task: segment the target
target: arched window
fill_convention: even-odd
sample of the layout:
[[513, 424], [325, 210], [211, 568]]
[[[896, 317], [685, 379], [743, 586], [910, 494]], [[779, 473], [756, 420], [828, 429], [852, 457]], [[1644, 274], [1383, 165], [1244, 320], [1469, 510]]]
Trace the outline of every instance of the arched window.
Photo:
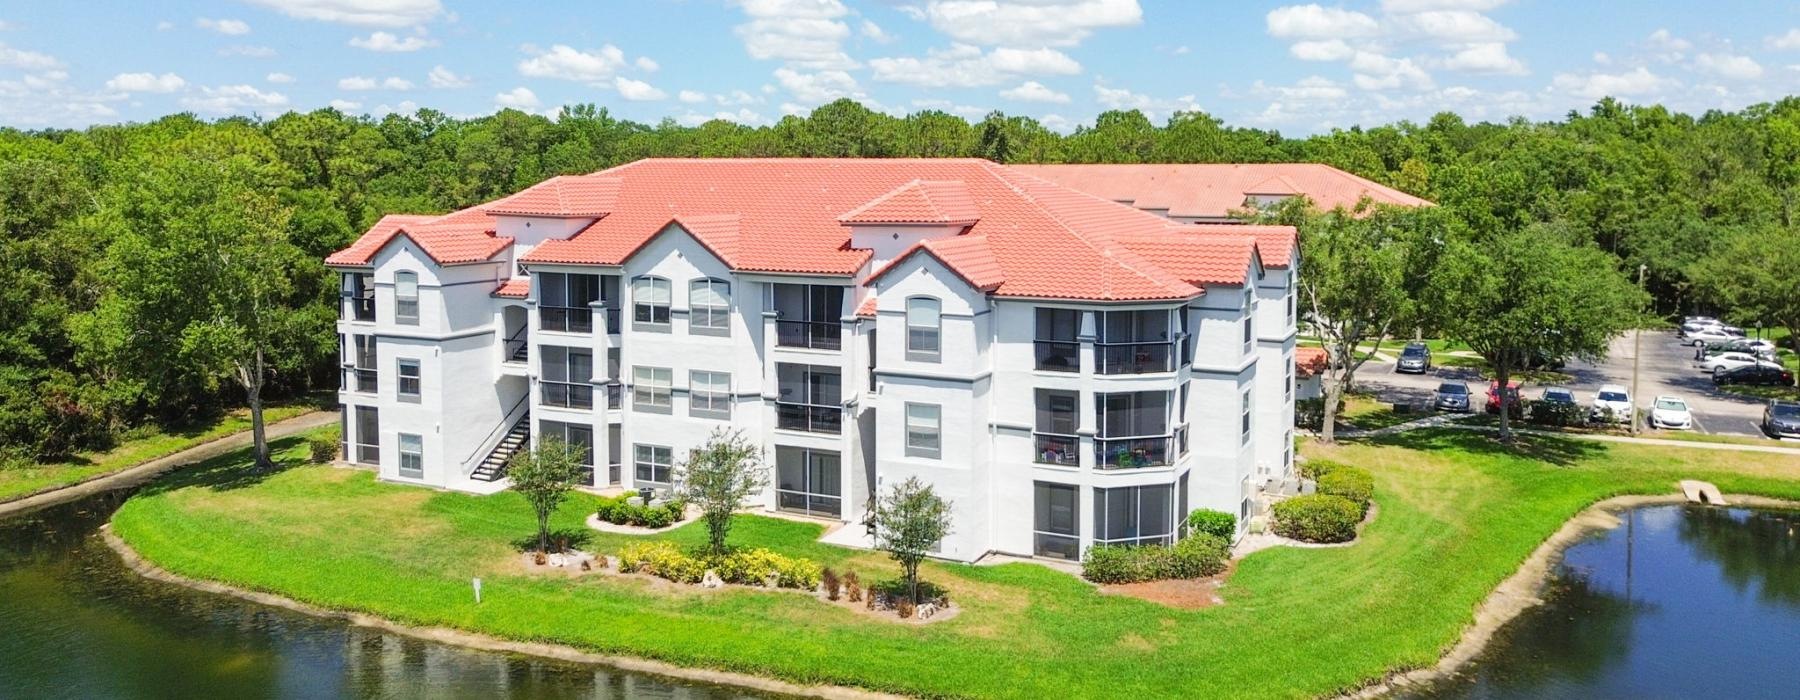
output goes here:
[[941, 355], [941, 303], [936, 299], [928, 297], [911, 297], [906, 300], [906, 317], [907, 331], [906, 342], [907, 360], [937, 362]]
[[728, 334], [730, 321], [730, 284], [723, 280], [707, 278], [691, 281], [689, 298], [690, 314], [690, 331], [716, 335]]
[[671, 286], [669, 280], [658, 277], [641, 277], [633, 281], [633, 296], [634, 322], [640, 325], [667, 326], [670, 322]]
[[417, 273], [408, 271], [403, 271], [395, 273], [395, 320], [398, 325], [419, 325], [419, 298]]

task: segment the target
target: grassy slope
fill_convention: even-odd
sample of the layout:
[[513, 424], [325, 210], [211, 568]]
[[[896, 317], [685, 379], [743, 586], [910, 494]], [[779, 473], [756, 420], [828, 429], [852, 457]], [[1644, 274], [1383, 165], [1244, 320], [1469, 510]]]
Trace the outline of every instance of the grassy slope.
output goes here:
[[[119, 471], [205, 443], [249, 430], [251, 426], [248, 410], [237, 410], [214, 422], [174, 432], [153, 431], [126, 440], [113, 449], [102, 452], [82, 453], [69, 462], [34, 465], [29, 467], [0, 469], [0, 503], [41, 491], [72, 484]], [[318, 408], [309, 404], [270, 406], [265, 409], [265, 420], [270, 423], [293, 417]]]
[[[1274, 549], [1245, 558], [1223, 591], [1225, 605], [1202, 611], [1172, 610], [1135, 599], [1103, 596], [1071, 576], [1028, 564], [987, 567], [928, 565], [926, 576], [948, 586], [965, 610], [954, 619], [922, 627], [876, 622], [793, 593], [673, 591], [640, 579], [592, 577], [576, 581], [518, 576], [510, 541], [529, 535], [533, 526], [524, 503], [511, 493], [480, 497], [379, 484], [366, 472], [317, 467], [295, 468], [264, 479], [242, 476], [241, 458], [181, 473], [127, 503], [115, 516], [116, 531], [147, 557], [173, 571], [392, 618], [807, 681], [851, 684], [920, 694], [988, 696], [1299, 697], [1350, 688], [1396, 668], [1430, 665], [1455, 640], [1478, 602], [1562, 522], [1596, 499], [1624, 493], [1669, 493], [1678, 478], [1709, 478], [1726, 491], [1800, 498], [1800, 458], [1538, 439], [1530, 457], [1501, 452], [1482, 434], [1451, 430], [1407, 433], [1378, 445], [1306, 446], [1309, 454], [1367, 466], [1376, 475], [1381, 513], [1356, 546], [1337, 549]], [[891, 575], [896, 569], [878, 555], [819, 545], [814, 525], [742, 515], [732, 537], [870, 574]], [[557, 527], [577, 528], [592, 498], [580, 495], [557, 515]], [[588, 548], [611, 552], [628, 537], [597, 534]], [[485, 604], [471, 604], [471, 576], [485, 578]], [[703, 533], [691, 525], [671, 538], [696, 543]], [[297, 461], [302, 444], [290, 438], [285, 457]]]

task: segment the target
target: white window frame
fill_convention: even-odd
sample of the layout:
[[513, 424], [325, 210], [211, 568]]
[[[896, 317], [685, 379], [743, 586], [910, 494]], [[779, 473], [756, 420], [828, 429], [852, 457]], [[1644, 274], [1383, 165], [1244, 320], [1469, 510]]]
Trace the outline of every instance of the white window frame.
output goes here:
[[[420, 301], [418, 275], [411, 271], [397, 271], [395, 275], [395, 325], [419, 326], [420, 322]], [[404, 292], [410, 287], [410, 295]]]
[[1250, 440], [1252, 429], [1253, 392], [1249, 389], [1245, 389], [1242, 394], [1241, 437], [1241, 444], [1247, 445]]
[[[397, 358], [396, 385], [396, 392], [399, 399], [414, 402], [420, 401], [422, 395], [422, 364], [420, 360], [415, 358]], [[412, 384], [412, 390], [408, 392], [407, 387], [409, 380]], [[407, 374], [410, 368], [412, 374]]]
[[[640, 276], [632, 280], [633, 324], [635, 329], [657, 332], [668, 332], [671, 324], [672, 304], [672, 286], [669, 279], [657, 276]], [[640, 318], [640, 311], [644, 312], [649, 321]]]
[[904, 415], [905, 445], [905, 456], [931, 459], [940, 459], [942, 452], [942, 405], [924, 403], [906, 402]]
[[[399, 477], [410, 479], [423, 479], [423, 439], [421, 435], [404, 433], [399, 433], [397, 437], [399, 458], [396, 472]], [[412, 465], [409, 469], [409, 461]]]
[[[906, 337], [906, 360], [935, 363], [941, 361], [942, 351], [942, 302], [937, 298], [926, 296], [915, 296], [906, 298], [905, 311]], [[929, 348], [925, 342], [929, 338]]]
[[671, 368], [643, 366], [633, 366], [632, 405], [634, 411], [658, 413], [668, 413], [672, 411], [673, 376]]
[[702, 370], [690, 370], [689, 398], [690, 408], [690, 415], [694, 417], [730, 420], [732, 407], [731, 382], [731, 373]]
[[726, 336], [730, 335], [731, 317], [731, 284], [726, 280], [714, 278], [700, 278], [689, 282], [689, 329], [691, 333]]
[[[672, 448], [667, 446], [646, 444], [633, 444], [634, 484], [652, 484], [673, 485]], [[650, 478], [638, 477], [639, 469], [649, 468]], [[659, 471], [664, 478], [660, 480], [655, 478]]]

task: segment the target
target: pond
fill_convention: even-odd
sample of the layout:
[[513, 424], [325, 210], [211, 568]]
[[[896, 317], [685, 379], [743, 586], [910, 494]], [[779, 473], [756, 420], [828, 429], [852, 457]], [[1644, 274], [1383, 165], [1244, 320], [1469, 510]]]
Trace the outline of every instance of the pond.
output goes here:
[[0, 698], [429, 698], [456, 697], [717, 699], [759, 697], [744, 690], [667, 679], [600, 667], [464, 649], [311, 617], [145, 579], [128, 570], [94, 533], [128, 494], [117, 490], [61, 506], [0, 519], [0, 660]]
[[1596, 532], [1565, 551], [1545, 594], [1543, 603], [1503, 626], [1483, 654], [1456, 677], [1410, 696], [1436, 698], [1589, 698], [1800, 697], [1800, 512], [1678, 505], [1635, 508], [1618, 514], [1626, 522], [1616, 529]]

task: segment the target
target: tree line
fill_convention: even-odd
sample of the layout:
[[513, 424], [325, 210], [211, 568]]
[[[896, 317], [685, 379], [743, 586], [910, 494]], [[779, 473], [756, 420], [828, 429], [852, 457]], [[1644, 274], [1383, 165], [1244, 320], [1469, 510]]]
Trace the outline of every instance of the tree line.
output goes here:
[[1661, 315], [1699, 308], [1728, 311], [1740, 322], [1800, 327], [1800, 297], [1793, 270], [1800, 251], [1800, 98], [1735, 111], [1690, 115], [1607, 100], [1553, 122], [1468, 123], [1450, 112], [1429, 119], [1294, 138], [1268, 130], [1230, 126], [1203, 112], [1183, 112], [1157, 124], [1138, 111], [1111, 111], [1066, 135], [1028, 118], [994, 113], [974, 122], [936, 110], [895, 117], [844, 99], [758, 128], [716, 120], [696, 126], [625, 121], [594, 105], [567, 106], [556, 119], [510, 110], [463, 120], [432, 110], [373, 118], [329, 110], [211, 121], [180, 113], [151, 122], [49, 131], [0, 130], [0, 462], [54, 458], [105, 443], [138, 425], [178, 425], [261, 399], [336, 387], [336, 281], [319, 260], [351, 241], [384, 213], [443, 213], [509, 194], [553, 175], [591, 172], [644, 157], [980, 157], [1002, 162], [1323, 162], [1438, 202], [1435, 214], [1459, 233], [1433, 244], [1482, 250], [1521, 232], [1554, 237], [1617, 275], [1643, 268], [1648, 307]]

